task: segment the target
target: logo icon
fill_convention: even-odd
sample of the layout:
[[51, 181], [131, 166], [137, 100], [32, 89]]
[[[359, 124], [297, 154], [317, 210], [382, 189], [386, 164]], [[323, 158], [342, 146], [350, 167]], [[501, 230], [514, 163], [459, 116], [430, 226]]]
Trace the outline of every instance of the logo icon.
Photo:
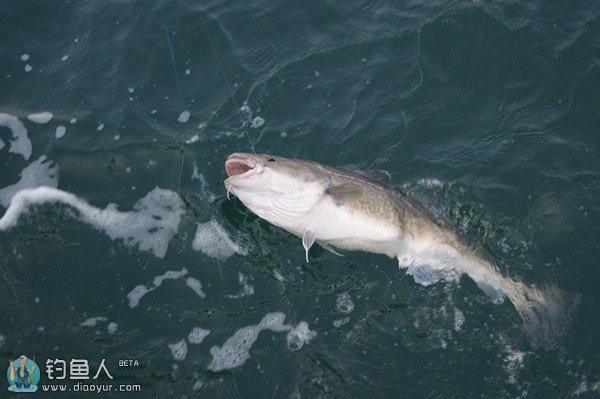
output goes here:
[[37, 385], [40, 379], [40, 370], [34, 360], [28, 358], [24, 355], [21, 355], [18, 359], [9, 361], [9, 367], [7, 371], [7, 378], [10, 385], [7, 390], [14, 392], [36, 392], [38, 387]]

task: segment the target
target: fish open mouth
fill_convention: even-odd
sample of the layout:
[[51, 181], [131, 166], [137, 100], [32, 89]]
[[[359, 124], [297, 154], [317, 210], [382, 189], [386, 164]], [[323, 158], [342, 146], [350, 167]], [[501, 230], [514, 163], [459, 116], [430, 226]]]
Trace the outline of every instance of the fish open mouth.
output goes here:
[[253, 174], [258, 173], [262, 170], [256, 160], [248, 157], [241, 154], [236, 153], [229, 156], [225, 164], [226, 173], [230, 177], [239, 177]]
[[236, 192], [236, 182], [239, 187], [240, 183], [250, 178], [258, 176], [263, 172], [264, 168], [262, 164], [252, 157], [241, 153], [234, 153], [229, 156], [225, 163], [225, 167], [228, 178], [224, 183], [227, 190], [227, 197], [229, 198], [230, 191]]

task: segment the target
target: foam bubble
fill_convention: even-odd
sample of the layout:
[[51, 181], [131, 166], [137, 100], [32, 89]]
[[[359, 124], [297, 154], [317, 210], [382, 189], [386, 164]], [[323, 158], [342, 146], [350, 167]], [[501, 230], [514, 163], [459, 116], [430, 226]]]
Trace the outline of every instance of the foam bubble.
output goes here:
[[235, 295], [231, 295], [231, 294], [226, 295], [227, 298], [234, 298], [232, 299], [240, 298], [246, 296], [253, 295], [254, 293], [254, 287], [249, 284], [248, 283], [248, 279], [244, 274], [240, 273], [238, 273], [238, 280], [241, 285], [242, 285], [242, 289], [239, 293]]
[[350, 296], [347, 292], [346, 292], [339, 294], [336, 300], [336, 307], [338, 311], [344, 313], [348, 313], [352, 312], [354, 308], [354, 304]]
[[30, 157], [32, 152], [32, 144], [28, 137], [26, 128], [23, 124], [17, 117], [4, 113], [0, 113], [0, 126], [8, 127], [11, 131], [12, 135], [10, 142], [9, 152], [22, 155], [27, 161]]
[[66, 127], [62, 125], [60, 125], [56, 128], [55, 135], [57, 139], [59, 139], [63, 137], [66, 133]]
[[258, 128], [264, 125], [265, 121], [265, 119], [259, 116], [256, 117], [251, 120], [251, 128]]
[[295, 351], [299, 350], [302, 346], [310, 341], [317, 336], [316, 332], [309, 329], [308, 323], [302, 321], [288, 333], [287, 338], [288, 346], [291, 350]]
[[219, 225], [215, 219], [205, 223], [199, 223], [196, 232], [192, 246], [194, 250], [202, 252], [208, 256], [222, 260], [224, 260], [235, 254], [246, 255], [247, 251], [231, 240], [226, 231]]
[[174, 359], [175, 360], [180, 361], [185, 360], [185, 359], [187, 355], [188, 349], [186, 341], [183, 338], [182, 340], [173, 344], [169, 344], [168, 346]]
[[103, 316], [99, 316], [97, 317], [93, 317], [89, 318], [84, 321], [80, 323], [80, 326], [85, 327], [95, 327], [99, 322], [108, 320], [107, 319], [107, 318]]
[[114, 322], [110, 322], [107, 326], [107, 331], [110, 335], [114, 335], [116, 332], [118, 328], [118, 324]]
[[333, 323], [334, 327], [338, 328], [342, 326], [343, 325], [348, 324], [350, 321], [350, 317], [345, 317], [345, 318], [334, 320]]
[[31, 205], [39, 205], [47, 203], [62, 203], [78, 210], [77, 218], [83, 222], [89, 224], [108, 235], [112, 240], [119, 240], [129, 247], [135, 247], [143, 251], [149, 251], [161, 259], [165, 256], [170, 239], [175, 235], [183, 214], [183, 202], [175, 192], [156, 187], [135, 204], [132, 211], [119, 211], [116, 204], [110, 204], [104, 209], [96, 208], [73, 194], [50, 187], [40, 187], [33, 189], [22, 189], [14, 195], [8, 209], [0, 220], [0, 230], [7, 230], [17, 225], [20, 216], [28, 211]]
[[188, 338], [188, 340], [190, 344], [201, 344], [208, 335], [210, 334], [211, 330], [200, 328], [202, 327], [196, 327], [189, 333]]
[[21, 60], [24, 62], [28, 60], [29, 60], [30, 57], [29, 54], [22, 54], [21, 56]]
[[178, 118], [178, 122], [182, 123], [186, 123], [189, 120], [190, 116], [190, 112], [186, 110], [186, 111], [181, 112]]
[[48, 161], [46, 156], [42, 155], [39, 159], [33, 162], [24, 169], [21, 173], [21, 179], [16, 183], [10, 186], [0, 189], [0, 204], [5, 207], [9, 206], [14, 195], [20, 191], [27, 188], [32, 188], [42, 186], [47, 186], [56, 187], [58, 184], [58, 168], [56, 165], [52, 165], [52, 161]]
[[30, 64], [26, 64], [24, 68], [25, 72], [29, 72], [33, 70], [33, 68]]
[[45, 111], [47, 112], [43, 112], [31, 114], [27, 115], [27, 119], [35, 123], [40, 124], [45, 124], [49, 122], [53, 117], [53, 113]]
[[214, 346], [209, 350], [213, 358], [207, 368], [213, 371], [219, 371], [238, 367], [245, 363], [250, 356], [249, 350], [257, 339], [260, 332], [267, 329], [277, 332], [289, 330], [290, 326], [282, 324], [286, 316], [283, 313], [278, 312], [267, 314], [259, 324], [244, 327], [235, 332], [222, 346]]

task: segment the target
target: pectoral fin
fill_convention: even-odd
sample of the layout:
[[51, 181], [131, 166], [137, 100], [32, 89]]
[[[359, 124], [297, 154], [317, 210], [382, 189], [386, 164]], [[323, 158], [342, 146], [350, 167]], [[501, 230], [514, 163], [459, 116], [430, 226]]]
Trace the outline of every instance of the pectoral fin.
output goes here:
[[325, 192], [331, 197], [336, 205], [340, 206], [348, 202], [359, 199], [363, 194], [363, 189], [359, 185], [352, 183], [345, 183], [340, 185], [334, 186], [327, 188]]
[[306, 229], [303, 235], [302, 239], [302, 243], [304, 248], [306, 252], [306, 262], [309, 263], [308, 254], [310, 248], [314, 243], [316, 239], [316, 235], [312, 229]]

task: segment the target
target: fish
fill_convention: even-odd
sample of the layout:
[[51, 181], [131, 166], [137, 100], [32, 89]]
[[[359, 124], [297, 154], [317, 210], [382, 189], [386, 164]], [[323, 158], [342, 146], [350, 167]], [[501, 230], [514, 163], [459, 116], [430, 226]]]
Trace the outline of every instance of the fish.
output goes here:
[[266, 154], [238, 153], [230, 154], [225, 163], [225, 170], [228, 176], [224, 182], [228, 198], [231, 192], [253, 213], [272, 224], [300, 238], [304, 249], [306, 262], [309, 262], [309, 251], [315, 243], [328, 249], [357, 250], [386, 255], [398, 259], [398, 265], [419, 284], [426, 286], [442, 281], [457, 282], [463, 274], [472, 279], [493, 304], [501, 304], [508, 298], [522, 320], [522, 331], [532, 348], [553, 349], [559, 345], [571, 323], [579, 297], [552, 285], [528, 285], [516, 278], [503, 275], [488, 254], [470, 244], [453, 230], [435, 219], [427, 209], [415, 200], [394, 190], [384, 179], [385, 175], [378, 172], [330, 167], [313, 161], [287, 158]]

